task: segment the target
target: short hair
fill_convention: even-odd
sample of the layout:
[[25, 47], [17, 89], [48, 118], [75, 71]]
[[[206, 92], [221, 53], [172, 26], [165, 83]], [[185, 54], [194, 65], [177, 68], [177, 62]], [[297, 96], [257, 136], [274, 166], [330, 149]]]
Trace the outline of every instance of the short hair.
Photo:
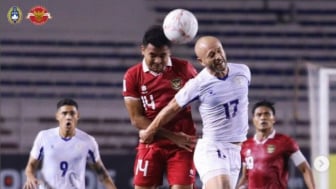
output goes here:
[[165, 35], [163, 29], [163, 27], [159, 25], [155, 25], [148, 28], [148, 29], [145, 33], [143, 37], [142, 44], [142, 45], [146, 46], [149, 44], [151, 44], [155, 46], [156, 47], [161, 47], [166, 46], [170, 47], [172, 46], [171, 42]]
[[274, 116], [276, 112], [274, 107], [274, 103], [270, 101], [264, 100], [260, 101], [259, 101], [255, 103], [252, 109], [252, 115], [254, 115], [256, 109], [261, 106], [264, 106], [270, 109], [271, 109], [271, 110]]
[[60, 100], [59, 100], [57, 104], [57, 109], [58, 109], [63, 106], [69, 105], [70, 106], [75, 106], [76, 108], [77, 109], [78, 109], [78, 105], [76, 101], [70, 98], [65, 98]]

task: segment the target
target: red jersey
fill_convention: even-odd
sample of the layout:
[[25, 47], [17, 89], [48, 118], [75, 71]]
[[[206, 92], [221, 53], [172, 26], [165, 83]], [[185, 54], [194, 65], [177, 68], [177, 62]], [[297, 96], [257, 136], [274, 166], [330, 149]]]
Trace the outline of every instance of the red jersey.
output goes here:
[[286, 189], [288, 182], [288, 162], [290, 158], [291, 154], [299, 150], [299, 146], [297, 144], [293, 139], [288, 136], [281, 134], [277, 134], [274, 132], [266, 141], [260, 142], [253, 138], [248, 139], [243, 143], [241, 152], [242, 162], [246, 165], [248, 184], [248, 188], [259, 189]]
[[[172, 66], [166, 66], [164, 72], [156, 75], [148, 71], [144, 71], [143, 63], [141, 62], [128, 69], [124, 76], [123, 97], [131, 97], [141, 99], [145, 112], [146, 117], [152, 121], [162, 108], [163, 109], [188, 80], [196, 76], [197, 72], [195, 68], [188, 61], [175, 58], [171, 58]], [[172, 120], [162, 127], [174, 132], [183, 132], [190, 135], [195, 135], [196, 129], [192, 119], [190, 106], [187, 106]]]

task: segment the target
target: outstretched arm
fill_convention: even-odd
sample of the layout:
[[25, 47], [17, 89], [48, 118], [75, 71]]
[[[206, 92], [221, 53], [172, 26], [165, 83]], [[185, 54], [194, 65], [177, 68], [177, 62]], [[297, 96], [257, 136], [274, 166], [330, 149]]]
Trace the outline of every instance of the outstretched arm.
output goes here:
[[305, 183], [308, 188], [309, 189], [315, 189], [315, 184], [312, 171], [307, 161], [305, 161], [303, 162], [297, 166], [301, 173], [302, 173]]
[[96, 173], [99, 179], [104, 185], [106, 189], [117, 189], [117, 188], [114, 183], [112, 179], [108, 173], [102, 161], [100, 160], [95, 163], [91, 165], [91, 167]]
[[38, 188], [39, 181], [38, 180], [36, 177], [36, 173], [38, 168], [39, 162], [40, 161], [30, 156], [26, 167], [25, 170], [26, 178], [27, 176], [26, 181], [23, 187], [25, 189], [34, 189]]

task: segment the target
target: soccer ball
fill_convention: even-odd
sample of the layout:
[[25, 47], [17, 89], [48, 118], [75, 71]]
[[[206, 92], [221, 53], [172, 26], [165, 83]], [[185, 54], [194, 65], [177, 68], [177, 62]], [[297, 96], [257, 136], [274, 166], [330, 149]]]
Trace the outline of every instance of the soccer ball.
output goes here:
[[194, 14], [187, 10], [183, 9], [174, 9], [168, 13], [164, 19], [163, 23], [163, 27], [164, 33], [168, 39], [174, 43], [179, 44], [183, 44], [189, 42], [196, 36], [198, 29], [198, 22]]

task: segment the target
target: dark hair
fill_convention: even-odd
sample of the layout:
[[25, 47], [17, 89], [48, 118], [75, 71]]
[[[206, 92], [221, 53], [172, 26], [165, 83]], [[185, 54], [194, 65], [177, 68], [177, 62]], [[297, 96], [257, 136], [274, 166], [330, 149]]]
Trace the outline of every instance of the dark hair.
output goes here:
[[67, 105], [71, 106], [75, 106], [76, 108], [77, 109], [78, 109], [78, 105], [76, 101], [72, 99], [68, 98], [63, 98], [65, 99], [60, 99], [62, 100], [58, 101], [57, 105], [57, 109], [58, 109], [63, 106]]
[[142, 44], [142, 45], [146, 46], [149, 44], [151, 44], [155, 46], [156, 47], [161, 47], [166, 46], [171, 47], [171, 42], [165, 35], [162, 26], [158, 25], [153, 25], [155, 26], [151, 26], [145, 33], [143, 37]]
[[267, 108], [271, 109], [272, 112], [275, 116], [276, 111], [275, 113], [274, 103], [266, 100], [261, 100], [263, 101], [256, 102], [253, 107], [252, 109], [252, 113], [253, 115], [255, 111], [258, 107], [263, 106], [267, 107]]

